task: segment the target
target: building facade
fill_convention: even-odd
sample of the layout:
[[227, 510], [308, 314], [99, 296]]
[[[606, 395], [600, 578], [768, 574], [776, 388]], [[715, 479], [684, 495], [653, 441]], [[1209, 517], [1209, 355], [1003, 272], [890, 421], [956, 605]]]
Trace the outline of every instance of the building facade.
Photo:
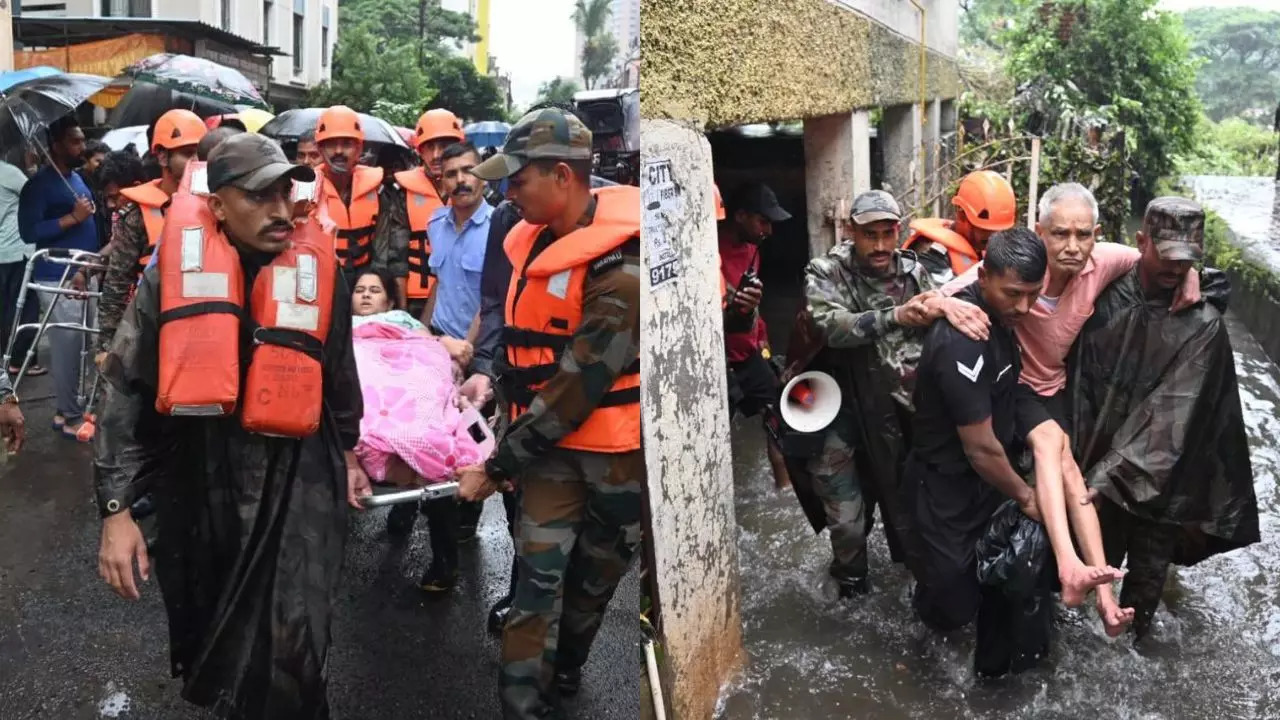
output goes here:
[[278, 47], [285, 55], [272, 58], [266, 70], [267, 78], [251, 77], [278, 108], [297, 105], [308, 89], [330, 78], [333, 52], [337, 37], [337, 0], [67, 0], [57, 4], [29, 3], [22, 15], [29, 17], [107, 18], [149, 18], [161, 20], [196, 21], [268, 47]]

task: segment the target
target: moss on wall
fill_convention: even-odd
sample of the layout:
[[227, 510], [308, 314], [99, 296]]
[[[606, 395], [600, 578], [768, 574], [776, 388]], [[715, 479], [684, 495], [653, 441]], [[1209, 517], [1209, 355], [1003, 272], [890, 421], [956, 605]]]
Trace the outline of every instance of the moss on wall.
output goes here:
[[[833, 114], [861, 107], [919, 102], [919, 46], [862, 15], [821, 0], [641, 0], [641, 45], [644, 49], [640, 82], [642, 114], [650, 118], [668, 117], [702, 122], [710, 127]], [[959, 78], [955, 61], [931, 51], [927, 53], [927, 96], [949, 98], [958, 94]]]

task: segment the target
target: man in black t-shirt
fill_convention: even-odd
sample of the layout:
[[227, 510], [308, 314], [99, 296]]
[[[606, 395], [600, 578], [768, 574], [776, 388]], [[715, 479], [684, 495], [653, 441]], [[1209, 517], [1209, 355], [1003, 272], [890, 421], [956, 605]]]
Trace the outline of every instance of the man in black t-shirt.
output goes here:
[[[983, 674], [1001, 674], [1009, 669], [1008, 658], [992, 664], [987, 644], [998, 640], [1000, 619], [1017, 610], [999, 596], [1001, 591], [978, 586], [975, 548], [995, 510], [1008, 498], [1013, 498], [1030, 518], [1040, 521], [1035, 494], [1010, 463], [1035, 434], [1053, 431], [1053, 421], [1029, 388], [1019, 385], [1020, 351], [1012, 329], [1037, 300], [1048, 261], [1043, 242], [1027, 228], [1014, 228], [992, 236], [978, 281], [955, 295], [986, 311], [992, 323], [987, 341], [974, 341], [941, 319], [926, 334], [914, 395], [914, 438], [905, 473], [918, 530], [921, 558], [913, 604], [921, 620], [937, 631], [960, 629], [978, 615], [977, 669]], [[1036, 473], [1061, 472], [1060, 454], [1036, 452]]]

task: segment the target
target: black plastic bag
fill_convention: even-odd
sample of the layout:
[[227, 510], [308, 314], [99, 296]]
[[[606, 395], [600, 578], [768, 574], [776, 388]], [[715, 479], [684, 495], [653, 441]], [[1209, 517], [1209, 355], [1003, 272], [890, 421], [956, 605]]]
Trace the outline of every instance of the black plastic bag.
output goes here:
[[977, 544], [977, 572], [983, 596], [977, 623], [977, 645], [975, 651], [975, 670], [985, 677], [997, 677], [1010, 672], [1017, 673], [1034, 667], [1048, 652], [1051, 640], [1053, 607], [1052, 592], [1056, 568], [1047, 534], [1042, 525], [1023, 514], [1016, 503], [1010, 500], [999, 507], [992, 517], [984, 535]]

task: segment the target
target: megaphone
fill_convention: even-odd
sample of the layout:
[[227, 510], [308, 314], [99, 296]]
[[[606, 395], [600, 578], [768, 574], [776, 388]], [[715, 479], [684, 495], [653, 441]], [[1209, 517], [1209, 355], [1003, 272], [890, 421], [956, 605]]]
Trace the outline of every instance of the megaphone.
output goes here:
[[816, 432], [824, 429], [836, 418], [841, 406], [842, 394], [838, 384], [833, 377], [826, 373], [818, 371], [808, 371], [798, 375], [788, 382], [783, 390], [779, 404], [779, 411], [785, 423], [796, 431], [803, 432]]

